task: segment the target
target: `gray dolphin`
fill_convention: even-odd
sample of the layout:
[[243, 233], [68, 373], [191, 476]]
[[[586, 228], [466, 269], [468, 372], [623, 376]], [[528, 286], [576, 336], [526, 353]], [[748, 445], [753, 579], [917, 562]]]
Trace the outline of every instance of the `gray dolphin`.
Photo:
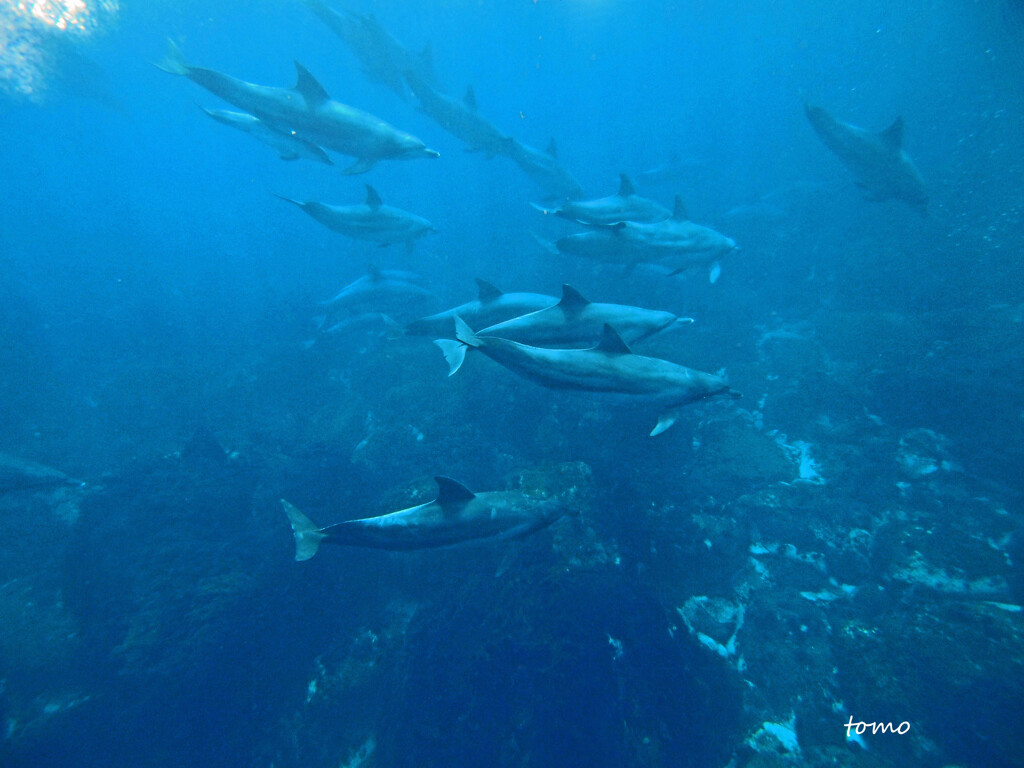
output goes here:
[[74, 479], [54, 468], [19, 457], [4, 453], [0, 453], [0, 494], [8, 492], [23, 490], [33, 490], [63, 486], [85, 486], [82, 482]]
[[453, 332], [455, 315], [461, 317], [469, 323], [484, 327], [555, 305], [559, 301], [556, 297], [534, 293], [504, 293], [490, 283], [477, 278], [478, 290], [478, 298], [445, 311], [415, 320], [405, 326], [405, 332], [413, 335], [442, 336]]
[[224, 110], [213, 110], [201, 108], [209, 116], [219, 122], [245, 132], [257, 140], [274, 148], [282, 160], [293, 160], [304, 158], [330, 165], [334, 164], [322, 148], [293, 134], [284, 132], [250, 114]]
[[435, 81], [429, 45], [418, 55], [414, 55], [385, 29], [373, 15], [364, 15], [350, 11], [338, 12], [318, 0], [300, 0], [343, 40], [358, 60], [364, 76], [369, 80], [386, 86], [403, 98], [407, 98], [404, 76], [404, 72], [414, 72], [426, 82]]
[[595, 343], [601, 339], [606, 325], [613, 326], [623, 339], [631, 343], [637, 343], [674, 326], [693, 323], [693, 318], [677, 316], [669, 312], [652, 310], [626, 305], [590, 302], [571, 286], [564, 284], [561, 299], [557, 304], [486, 327], [476, 333], [481, 336], [493, 336], [536, 346], [560, 346]]
[[927, 215], [928, 196], [922, 177], [911, 159], [903, 149], [903, 120], [899, 117], [887, 128], [877, 133], [837, 120], [821, 108], [805, 104], [805, 112], [813, 128], [823, 142], [853, 173], [867, 200], [876, 201], [898, 199], [918, 209], [922, 215]]
[[374, 313], [383, 313], [399, 317], [406, 316], [437, 302], [437, 297], [421, 284], [421, 278], [414, 273], [398, 270], [378, 270], [374, 269], [346, 286], [330, 299], [319, 304], [326, 312], [328, 321], [334, 324], [341, 320]]
[[560, 238], [553, 245], [559, 252], [607, 262], [622, 263], [632, 266], [641, 262], [664, 263], [670, 267], [672, 275], [696, 267], [708, 267], [710, 281], [714, 284], [720, 273], [719, 257], [738, 249], [735, 241], [712, 229], [695, 223], [690, 220], [681, 199], [677, 195], [673, 214], [669, 219], [655, 223], [621, 222]]
[[390, 550], [413, 550], [440, 547], [480, 539], [505, 539], [522, 537], [546, 527], [566, 513], [566, 506], [559, 499], [538, 499], [519, 492], [486, 492], [475, 494], [457, 481], [444, 477], [437, 477], [438, 495], [433, 501], [377, 517], [351, 520], [323, 528], [318, 527], [293, 505], [282, 499], [282, 503], [292, 528], [296, 545], [295, 560], [300, 561], [311, 559], [323, 542]]
[[357, 161], [343, 172], [351, 174], [369, 171], [381, 159], [408, 159], [440, 156], [438, 152], [428, 149], [418, 138], [397, 129], [375, 116], [331, 99], [319, 82], [300, 64], [296, 61], [297, 81], [292, 89], [251, 84], [214, 70], [190, 66], [177, 46], [169, 40], [166, 58], [156, 65], [164, 71], [186, 77], [222, 99], [270, 124], [278, 130], [331, 150], [355, 157]]
[[590, 201], [568, 201], [554, 210], [532, 203], [533, 207], [545, 214], [551, 214], [584, 224], [595, 225], [610, 225], [625, 221], [654, 223], [668, 219], [671, 215], [670, 211], [656, 202], [639, 196], [627, 174], [620, 174], [620, 186], [618, 192], [614, 195]]
[[544, 201], [569, 201], [579, 199], [582, 195], [582, 190], [577, 180], [563, 167], [559, 164], [557, 157], [557, 149], [554, 139], [550, 141], [546, 151], [542, 152], [530, 146], [522, 144], [513, 138], [509, 138], [502, 147], [502, 153], [514, 161], [544, 192]]
[[364, 204], [345, 206], [336, 206], [314, 201], [303, 202], [282, 196], [278, 197], [299, 207], [317, 221], [332, 230], [356, 239], [374, 241], [384, 246], [403, 241], [411, 249], [416, 239], [436, 230], [430, 222], [424, 218], [398, 208], [383, 205], [380, 196], [372, 186], [366, 184], [367, 194]]
[[665, 408], [650, 435], [655, 436], [669, 429], [679, 417], [681, 406], [720, 394], [739, 395], [731, 392], [726, 381], [719, 376], [694, 370], [662, 359], [635, 355], [610, 325], [604, 325], [602, 342], [589, 349], [545, 349], [491, 336], [477, 336], [461, 318], [456, 317], [456, 341], [445, 339], [435, 340], [449, 364], [451, 376], [461, 367], [467, 349], [477, 349], [506, 368], [547, 388], [620, 394], [643, 398]]
[[479, 114], [474, 91], [471, 86], [467, 87], [466, 95], [461, 100], [450, 97], [438, 91], [413, 72], [406, 72], [406, 79], [412, 91], [419, 101], [421, 110], [447, 131], [466, 144], [469, 151], [481, 151], [491, 156], [501, 152], [510, 138], [503, 134], [488, 120]]

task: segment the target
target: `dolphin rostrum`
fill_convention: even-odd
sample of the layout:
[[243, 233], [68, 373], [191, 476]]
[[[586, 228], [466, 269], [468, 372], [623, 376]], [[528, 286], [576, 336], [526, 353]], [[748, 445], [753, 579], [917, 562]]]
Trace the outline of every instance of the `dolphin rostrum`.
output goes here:
[[669, 312], [616, 304], [590, 302], [571, 286], [564, 284], [561, 301], [554, 305], [483, 328], [477, 334], [483, 336], [494, 336], [535, 346], [562, 346], [595, 343], [601, 339], [606, 325], [614, 327], [621, 337], [629, 343], [636, 343], [677, 325], [694, 323], [692, 318], [677, 316]]
[[292, 89], [251, 84], [214, 70], [190, 66], [174, 42], [169, 40], [166, 58], [156, 65], [167, 72], [186, 77], [222, 99], [270, 124], [279, 131], [292, 135], [327, 149], [355, 157], [357, 161], [343, 172], [353, 174], [368, 171], [380, 160], [438, 157], [439, 153], [426, 147], [419, 139], [395, 128], [375, 116], [331, 99], [321, 84], [300, 64], [296, 61], [297, 81]]
[[605, 324], [601, 342], [589, 349], [548, 349], [531, 346], [493, 336], [477, 336], [461, 318], [456, 317], [456, 341], [445, 339], [435, 340], [449, 364], [451, 376], [461, 367], [467, 349], [477, 349], [506, 368], [547, 388], [622, 394], [649, 400], [665, 408], [650, 435], [655, 436], [669, 429], [677, 421], [682, 406], [720, 394], [739, 395], [730, 391], [727, 382], [719, 376], [694, 370], [666, 360], [634, 354], [612, 327]]
[[532, 293], [504, 293], [490, 283], [477, 278], [478, 290], [478, 298], [474, 300], [436, 314], [420, 318], [406, 325], [404, 332], [415, 335], [440, 336], [452, 333], [454, 328], [454, 319], [456, 315], [480, 327], [484, 327], [555, 305], [559, 299], [548, 295]]
[[813, 128], [823, 142], [853, 173], [867, 200], [879, 201], [891, 198], [901, 200], [927, 215], [928, 196], [922, 177], [911, 159], [903, 149], [903, 120], [898, 117], [888, 128], [876, 133], [838, 120], [819, 107], [805, 105], [805, 112]]
[[379, 195], [372, 186], [366, 185], [367, 195], [363, 205], [336, 206], [314, 201], [303, 202], [281, 196], [277, 196], [299, 207], [317, 221], [332, 230], [356, 239], [373, 241], [383, 246], [402, 241], [411, 249], [416, 239], [436, 230], [428, 220], [404, 210], [384, 205]]
[[282, 160], [293, 160], [304, 158], [330, 165], [334, 164], [322, 148], [293, 134], [284, 132], [250, 114], [224, 110], [213, 110], [202, 108], [204, 112], [216, 121], [247, 133], [257, 140], [274, 148]]
[[552, 214], [584, 224], [593, 225], [610, 225], [625, 221], [654, 223], [668, 219], [672, 213], [656, 202], [639, 196], [627, 174], [620, 174], [620, 186], [618, 192], [614, 195], [590, 201], [568, 201], [555, 209], [549, 209], [535, 204], [531, 204], [538, 210], [546, 214]]
[[323, 542], [390, 550], [414, 550], [446, 546], [478, 539], [506, 539], [522, 537], [546, 527], [567, 512], [566, 507], [560, 499], [540, 499], [517, 492], [492, 492], [474, 493], [455, 480], [440, 476], [435, 478], [438, 485], [438, 495], [433, 501], [376, 517], [351, 520], [322, 528], [318, 527], [293, 505], [282, 499], [282, 504], [292, 527], [296, 546], [295, 560], [301, 561], [311, 559]]

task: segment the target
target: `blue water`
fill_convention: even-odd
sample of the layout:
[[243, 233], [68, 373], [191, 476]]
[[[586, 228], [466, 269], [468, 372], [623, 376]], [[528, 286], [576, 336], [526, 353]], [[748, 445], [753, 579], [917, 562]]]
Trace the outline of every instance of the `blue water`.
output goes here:
[[[692, 218], [737, 240], [713, 285], [704, 269], [676, 276], [548, 253], [536, 243], [580, 230], [532, 210], [542, 191], [509, 159], [470, 152], [407, 99], [364, 77], [346, 45], [298, 1], [94, 3], [85, 30], [60, 31], [0, 0], [0, 165], [5, 193], [0, 218], [0, 451], [55, 467], [86, 484], [74, 498], [7, 492], [0, 579], [0, 714], [5, 722], [0, 762], [16, 765], [354, 765], [405, 766], [688, 765], [1020, 765], [1024, 750], [1016, 705], [1024, 677], [1021, 604], [1024, 311], [1024, 8], [1017, 0], [807, 3], [544, 0], [354, 2], [413, 52], [431, 43], [438, 88], [457, 98], [472, 84], [481, 114], [522, 143], [543, 149], [551, 138], [588, 199], [612, 194], [628, 172], [642, 194], [670, 207], [679, 194]], [[508, 290], [557, 294], [567, 282], [592, 299], [668, 310], [697, 320], [637, 350], [725, 376], [744, 398], [693, 405], [667, 434], [649, 439], [657, 409], [539, 388], [478, 356], [453, 378], [429, 338], [388, 339], [378, 327], [316, 338], [317, 305], [374, 267], [421, 273], [444, 309], [474, 298], [477, 276]], [[207, 118], [198, 107], [234, 109], [190, 81], [158, 70], [169, 37], [192, 63], [264, 85], [291, 86], [300, 61], [332, 95], [424, 140], [441, 158], [382, 162], [365, 175], [342, 174], [351, 159], [334, 153], [335, 166], [280, 160], [272, 149]], [[322, 524], [391, 511], [432, 499], [432, 475], [453, 475], [474, 489], [579, 490], [579, 514], [523, 542], [415, 554], [333, 550], [299, 565], [277, 500], [284, 495]], [[921, 172], [930, 199], [926, 218], [898, 200], [870, 202], [803, 116], [805, 101], [872, 131], [904, 118], [904, 148]], [[274, 195], [345, 205], [363, 202], [366, 186], [437, 227], [410, 250], [354, 240], [327, 230]], [[680, 612], [696, 596], [717, 596], [747, 610], [732, 654], [710, 650]], [[876, 737], [867, 751], [841, 737], [847, 716], [913, 722], [913, 737]], [[758, 727], [794, 716], [802, 751], [764, 745]], [[906, 671], [921, 641], [942, 637], [916, 677]], [[846, 587], [852, 596], [815, 602], [804, 595]], [[821, 554], [823, 567], [778, 552]]]

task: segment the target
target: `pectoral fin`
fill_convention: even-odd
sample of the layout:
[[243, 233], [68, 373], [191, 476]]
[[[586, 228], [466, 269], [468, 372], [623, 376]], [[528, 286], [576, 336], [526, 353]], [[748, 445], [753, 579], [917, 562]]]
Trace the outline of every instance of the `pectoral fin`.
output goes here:
[[675, 424], [679, 415], [678, 409], [671, 409], [660, 416], [656, 425], [650, 433], [650, 436], [656, 436], [666, 431]]
[[351, 175], [364, 173], [370, 170], [375, 166], [377, 161], [373, 158], [359, 158], [351, 165], [342, 171], [344, 174]]

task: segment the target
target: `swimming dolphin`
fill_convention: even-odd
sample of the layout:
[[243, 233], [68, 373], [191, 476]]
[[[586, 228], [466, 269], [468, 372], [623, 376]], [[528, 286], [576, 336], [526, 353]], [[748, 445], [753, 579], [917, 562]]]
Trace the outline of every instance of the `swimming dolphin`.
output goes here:
[[268, 123], [281, 132], [292, 135], [327, 149], [355, 157], [357, 161], [343, 171], [349, 175], [369, 171], [379, 160], [438, 157], [440, 153], [429, 149], [416, 137], [396, 129], [377, 117], [331, 99], [319, 82], [300, 64], [296, 61], [297, 81], [292, 89], [251, 84], [214, 70], [190, 66], [177, 46], [169, 39], [166, 57], [156, 66], [169, 73], [184, 76], [228, 102]]
[[655, 223], [621, 222], [560, 238], [553, 245], [559, 252], [607, 262], [623, 263], [631, 267], [641, 262], [666, 263], [674, 274], [696, 267], [709, 267], [709, 280], [714, 283], [720, 274], [719, 257], [738, 249], [734, 240], [710, 228], [694, 223], [690, 219], [681, 200], [677, 195], [672, 216], [667, 220]]
[[218, 122], [235, 128], [248, 134], [257, 140], [274, 148], [282, 160], [293, 160], [304, 158], [331, 165], [333, 164], [326, 152], [320, 147], [295, 135], [283, 132], [269, 124], [250, 114], [224, 110], [213, 110], [202, 108], [205, 113]]
[[501, 152], [509, 137], [505, 136], [488, 120], [479, 114], [474, 91], [471, 86], [467, 87], [466, 94], [462, 100], [452, 98], [438, 91], [413, 72], [405, 72], [406, 79], [412, 91], [419, 101], [421, 110], [447, 131], [465, 143], [469, 151], [482, 151], [491, 156]]
[[665, 408], [650, 435], [655, 436], [669, 429], [677, 420], [684, 405], [720, 394], [738, 395], [731, 392], [725, 380], [719, 376], [694, 370], [662, 359], [635, 355], [612, 327], [605, 324], [601, 342], [589, 349], [545, 349], [491, 336], [477, 336], [461, 318], [456, 317], [456, 341], [445, 339], [435, 340], [449, 364], [451, 376], [462, 366], [467, 349], [477, 349], [506, 368], [547, 388], [622, 394], [647, 399]]
[[332, 230], [356, 239], [373, 241], [385, 246], [398, 242], [404, 242], [410, 250], [416, 239], [436, 230], [430, 222], [424, 218], [400, 209], [383, 205], [380, 196], [372, 186], [366, 184], [367, 194], [365, 202], [360, 205], [336, 206], [314, 201], [303, 202], [281, 196], [277, 197], [299, 207], [317, 221]]
[[617, 194], [603, 198], [587, 201], [568, 201], [554, 210], [532, 203], [533, 207], [545, 214], [551, 214], [584, 224], [595, 225], [609, 225], [624, 221], [653, 223], [665, 220], [671, 216], [671, 212], [656, 202], [639, 196], [627, 174], [620, 174], [620, 186]]
[[582, 195], [582, 190], [577, 180], [563, 167], [558, 163], [556, 145], [553, 138], [544, 152], [519, 142], [513, 138], [509, 138], [501, 148], [502, 153], [514, 161], [545, 193], [544, 201], [569, 201], [579, 199]]
[[364, 76], [369, 80], [386, 86], [404, 99], [408, 97], [403, 73], [412, 72], [429, 84], [435, 80], [429, 45], [418, 56], [414, 55], [385, 29], [373, 15], [364, 15], [347, 10], [343, 15], [318, 0], [300, 0], [343, 40], [358, 60]]
[[483, 328], [476, 334], [480, 336], [493, 336], [535, 346], [562, 346], [595, 343], [601, 339], [606, 325], [614, 327], [621, 337], [630, 343], [637, 343], [674, 326], [693, 323], [693, 318], [678, 317], [672, 313], [616, 304], [590, 302], [571, 286], [566, 284], [563, 288], [561, 300], [557, 304]]
[[877, 133], [837, 120], [821, 108], [805, 104], [805, 112], [813, 128], [823, 142], [853, 173], [867, 200], [876, 201], [898, 199], [919, 210], [922, 215], [927, 215], [928, 196], [922, 177], [911, 159], [903, 149], [903, 120], [899, 117], [887, 128]]
[[645, 186], [672, 186], [677, 187], [681, 184], [692, 182], [695, 175], [710, 165], [707, 160], [699, 158], [682, 158], [677, 154], [673, 154], [668, 161], [657, 164], [636, 174], [639, 181]]
[[65, 486], [74, 486], [83, 487], [84, 483], [74, 479], [54, 468], [16, 456], [0, 452], [0, 494], [14, 491], [27, 490], [35, 490]]
[[519, 492], [485, 492], [476, 494], [455, 480], [440, 476], [435, 478], [438, 485], [438, 496], [430, 502], [376, 517], [351, 520], [320, 529], [293, 505], [282, 499], [282, 504], [292, 528], [296, 546], [295, 560], [302, 561], [312, 558], [323, 542], [390, 550], [413, 550], [441, 547], [479, 539], [506, 539], [522, 537], [546, 527], [566, 513], [566, 506], [558, 499], [538, 499]]
[[534, 293], [504, 293], [490, 283], [477, 278], [478, 290], [478, 298], [448, 310], [415, 320], [405, 326], [405, 332], [414, 335], [441, 336], [452, 333], [454, 329], [454, 319], [456, 315], [471, 323], [481, 327], [487, 326], [541, 309], [555, 305], [559, 300], [552, 296]]
[[436, 305], [437, 296], [421, 284], [422, 279], [414, 273], [398, 270], [384, 270], [372, 269], [369, 273], [348, 284], [329, 300], [319, 303], [326, 313], [324, 326], [334, 325], [343, 320], [374, 313], [381, 313], [397, 317], [415, 317], [415, 313], [432, 304]]

